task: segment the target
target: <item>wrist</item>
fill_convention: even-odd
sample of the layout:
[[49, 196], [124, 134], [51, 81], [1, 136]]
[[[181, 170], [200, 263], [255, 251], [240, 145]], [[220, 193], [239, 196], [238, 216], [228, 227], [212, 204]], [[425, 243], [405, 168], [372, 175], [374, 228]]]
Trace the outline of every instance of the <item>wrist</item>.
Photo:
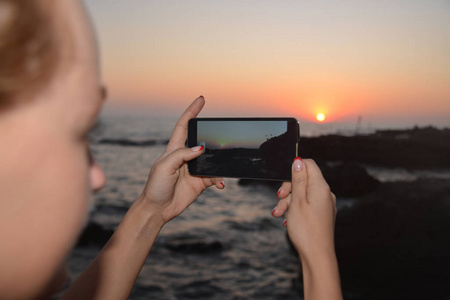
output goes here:
[[300, 260], [302, 264], [306, 267], [314, 268], [319, 265], [332, 264], [337, 263], [337, 260], [335, 250], [333, 246], [328, 247], [324, 247], [319, 250], [312, 251], [298, 251], [298, 255]]
[[334, 240], [333, 236], [327, 236], [329, 237], [315, 238], [317, 239], [311, 238], [299, 241], [294, 239], [293, 244], [300, 258], [304, 261], [313, 261], [320, 257], [325, 258], [336, 257], [335, 251]]
[[313, 255], [309, 255], [299, 254], [299, 259], [301, 263], [302, 273], [310, 278], [322, 278], [328, 274], [338, 272], [338, 264], [336, 255], [334, 249], [331, 251], [325, 251], [317, 252]]
[[146, 221], [150, 227], [159, 229], [159, 230], [164, 226], [166, 222], [163, 217], [161, 213], [150, 204], [148, 200], [147, 202], [142, 195], [131, 205], [142, 214], [142, 219]]

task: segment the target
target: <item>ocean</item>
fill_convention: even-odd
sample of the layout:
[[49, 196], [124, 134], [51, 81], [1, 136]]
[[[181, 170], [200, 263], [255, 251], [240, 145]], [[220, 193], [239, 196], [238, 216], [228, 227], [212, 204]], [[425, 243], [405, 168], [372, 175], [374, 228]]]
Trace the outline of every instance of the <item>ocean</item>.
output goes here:
[[[299, 278], [299, 262], [288, 242], [282, 218], [276, 219], [271, 216], [272, 209], [277, 204], [276, 189], [261, 185], [240, 185], [238, 179], [226, 179], [226, 188], [222, 190], [211, 188], [206, 191], [181, 215], [165, 225], [146, 261], [129, 299], [300, 299], [302, 286]], [[95, 158], [103, 168], [107, 177], [107, 183], [103, 190], [93, 196], [95, 205], [89, 221], [108, 229], [115, 229], [132, 203], [141, 193], [153, 162], [162, 154], [176, 122], [176, 118], [148, 117], [142, 114], [115, 114], [102, 114], [99, 127], [92, 136], [92, 147]], [[81, 273], [100, 251], [99, 247], [93, 245], [73, 249], [68, 262], [71, 279]], [[368, 166], [369, 173], [381, 181], [409, 181], [421, 176], [448, 176], [448, 173], [419, 174], [400, 169], [372, 168]], [[335, 127], [302, 126], [302, 135], [311, 136], [337, 132]], [[338, 210], [353, 203], [354, 199], [338, 199]]]
[[[190, 207], [179, 216], [164, 226], [143, 268], [129, 299], [279, 299], [298, 299], [299, 293], [297, 281], [299, 264], [287, 241], [285, 229], [282, 225], [283, 219], [276, 219], [271, 216], [271, 211], [277, 202], [276, 191], [266, 186], [240, 186], [237, 179], [226, 179], [226, 190], [219, 190], [213, 187], [204, 192]], [[162, 154], [176, 122], [176, 118], [150, 118], [140, 115], [125, 115], [116, 114], [102, 116], [99, 127], [92, 136], [92, 147], [95, 158], [103, 168], [107, 177], [107, 183], [103, 190], [93, 196], [95, 207], [90, 217], [91, 221], [107, 229], [115, 229], [131, 204], [141, 193], [153, 162]], [[71, 278], [75, 278], [95, 257], [101, 249], [94, 246], [74, 249], [68, 262]], [[147, 142], [151, 146], [129, 146], [111, 143], [98, 143], [107, 139], [124, 141]], [[175, 249], [181, 245], [190, 246], [193, 242], [199, 248], [185, 251]]]

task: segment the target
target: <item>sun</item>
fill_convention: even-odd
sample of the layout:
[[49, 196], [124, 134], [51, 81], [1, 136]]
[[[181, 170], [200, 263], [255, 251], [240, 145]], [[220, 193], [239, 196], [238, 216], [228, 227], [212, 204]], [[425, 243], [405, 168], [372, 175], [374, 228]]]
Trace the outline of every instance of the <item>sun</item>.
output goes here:
[[323, 122], [325, 119], [325, 115], [323, 113], [319, 113], [316, 115], [316, 119], [320, 122]]

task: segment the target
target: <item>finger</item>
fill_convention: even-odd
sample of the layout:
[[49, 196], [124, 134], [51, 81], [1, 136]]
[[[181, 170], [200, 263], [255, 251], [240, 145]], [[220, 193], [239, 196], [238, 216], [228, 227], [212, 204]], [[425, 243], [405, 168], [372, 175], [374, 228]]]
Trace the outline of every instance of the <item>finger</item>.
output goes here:
[[280, 199], [287, 197], [291, 192], [291, 183], [289, 182], [283, 182], [283, 183], [279, 189], [277, 193], [277, 198]]
[[189, 161], [201, 155], [204, 147], [202, 146], [197, 146], [192, 148], [180, 148], [167, 155], [166, 157], [157, 164], [157, 167], [163, 169], [166, 174], [172, 174], [178, 170], [184, 163]]
[[225, 180], [222, 178], [215, 178], [215, 184], [218, 189], [224, 189], [225, 187]]
[[296, 157], [292, 165], [292, 205], [297, 205], [302, 203], [306, 203], [308, 201], [306, 196], [307, 184], [309, 179], [308, 177], [309, 173], [309, 169], [305, 163], [304, 163], [300, 157]]
[[224, 179], [220, 177], [221, 178], [204, 178], [204, 180], [206, 180], [205, 186], [209, 187], [210, 186], [214, 185], [219, 189], [224, 189], [225, 187], [225, 183]]
[[281, 217], [288, 209], [291, 201], [291, 197], [289, 194], [288, 197], [284, 198], [280, 200], [279, 201], [276, 207], [273, 209], [272, 214], [273, 217]]
[[172, 134], [168, 145], [166, 149], [165, 153], [169, 153], [179, 148], [184, 148], [185, 142], [187, 138], [187, 126], [189, 120], [196, 117], [199, 113], [203, 107], [205, 103], [204, 96], [200, 96], [195, 99], [182, 115], [179, 119], [176, 125]]
[[311, 185], [319, 185], [328, 186], [328, 185], [324, 178], [320, 169], [313, 159], [306, 159], [302, 162], [307, 166], [307, 170], [308, 184]]

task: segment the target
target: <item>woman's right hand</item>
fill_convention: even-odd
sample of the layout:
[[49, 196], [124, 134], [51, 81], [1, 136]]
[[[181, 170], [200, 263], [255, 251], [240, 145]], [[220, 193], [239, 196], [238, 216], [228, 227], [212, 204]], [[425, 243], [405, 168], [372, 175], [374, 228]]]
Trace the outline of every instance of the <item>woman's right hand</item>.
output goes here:
[[284, 224], [287, 228], [289, 237], [301, 257], [302, 261], [311, 259], [315, 256], [330, 253], [334, 253], [334, 228], [336, 213], [336, 198], [330, 189], [316, 163], [310, 159], [301, 160], [300, 158], [296, 158], [292, 166], [292, 183], [288, 182], [283, 183], [278, 193], [278, 197], [281, 199], [271, 214], [275, 217], [280, 217], [288, 210]]
[[188, 171], [187, 162], [201, 155], [203, 148], [202, 146], [197, 146], [193, 148], [185, 148], [185, 142], [187, 138], [187, 130], [189, 120], [196, 117], [203, 107], [205, 103], [203, 96], [200, 96], [189, 106], [177, 122], [168, 145], [164, 153], [155, 162], [152, 167], [145, 187], [138, 201], [142, 201], [150, 211], [160, 217], [163, 225], [184, 211], [188, 206], [192, 204], [201, 193], [209, 187], [214, 185], [219, 189], [225, 189], [225, 183], [223, 178], [219, 178], [192, 176]]
[[336, 199], [322, 175], [321, 171], [313, 160], [296, 158], [292, 166], [292, 183], [284, 182], [277, 195], [281, 199], [272, 213], [275, 217], [281, 217], [289, 208], [284, 225], [287, 227], [289, 237], [298, 252], [302, 265], [304, 299], [311, 300], [323, 299], [332, 300], [342, 300], [338, 266], [334, 246], [334, 228], [336, 213]]

